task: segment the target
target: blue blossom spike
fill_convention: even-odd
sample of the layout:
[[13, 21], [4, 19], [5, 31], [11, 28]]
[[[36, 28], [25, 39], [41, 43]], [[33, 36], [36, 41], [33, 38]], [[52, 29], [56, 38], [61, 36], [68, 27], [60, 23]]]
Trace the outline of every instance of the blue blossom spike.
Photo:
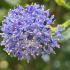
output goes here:
[[[41, 5], [41, 7], [39, 4], [36, 4], [32, 5], [27, 5], [24, 9], [22, 6], [18, 6], [18, 7], [14, 9], [9, 11], [7, 16], [5, 18], [2, 25], [1, 30], [3, 32], [2, 35], [3, 41], [0, 43], [5, 46], [4, 50], [11, 55], [15, 57], [18, 57], [19, 60], [26, 59], [28, 63], [30, 60], [30, 56], [33, 56], [31, 57], [36, 58], [36, 56], [43, 55], [43, 54], [47, 54], [54, 53], [54, 50], [52, 50], [56, 47], [59, 48], [58, 40], [54, 39], [52, 35], [51, 34], [52, 32], [50, 28], [51, 24], [54, 24], [53, 19], [54, 19], [54, 15], [50, 15], [50, 14], [49, 10], [44, 10], [44, 6]], [[59, 33], [58, 28], [55, 32], [54, 30], [54, 36], [58, 36], [60, 35], [60, 31]]]

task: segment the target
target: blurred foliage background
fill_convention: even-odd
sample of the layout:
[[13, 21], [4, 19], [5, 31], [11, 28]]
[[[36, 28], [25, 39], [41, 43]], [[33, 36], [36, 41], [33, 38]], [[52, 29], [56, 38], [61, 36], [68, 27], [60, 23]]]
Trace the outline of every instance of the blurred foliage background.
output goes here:
[[70, 70], [70, 0], [0, 0], [0, 25], [2, 25], [2, 20], [5, 18], [2, 16], [6, 16], [10, 8], [11, 9], [12, 9], [19, 5], [23, 6], [23, 7], [27, 5], [28, 4], [37, 3], [45, 6], [45, 9], [50, 9], [51, 13], [54, 14], [56, 19], [55, 24], [60, 24], [64, 26], [65, 28], [64, 32], [62, 33], [64, 37], [64, 39], [61, 45], [61, 48], [59, 49], [55, 49], [56, 53], [54, 56], [54, 54], [48, 55], [43, 55], [42, 57], [38, 57], [35, 59], [31, 59], [30, 63], [27, 63], [26, 60], [18, 61], [17, 58], [10, 57], [7, 53], [3, 51], [3, 47], [4, 49], [3, 45], [1, 48], [0, 46], [0, 70]]

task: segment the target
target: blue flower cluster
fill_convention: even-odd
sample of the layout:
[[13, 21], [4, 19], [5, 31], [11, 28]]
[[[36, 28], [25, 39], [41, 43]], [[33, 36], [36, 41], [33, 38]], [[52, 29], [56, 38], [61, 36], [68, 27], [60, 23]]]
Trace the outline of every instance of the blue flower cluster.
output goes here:
[[[50, 26], [54, 24], [54, 15], [51, 15], [49, 11], [50, 10], [44, 10], [44, 6], [42, 4], [41, 6], [37, 4], [33, 4], [35, 5], [27, 5], [27, 6], [23, 8], [22, 6], [18, 6], [18, 7], [14, 9], [9, 11], [7, 16], [5, 18], [2, 25], [1, 30], [3, 32], [2, 34], [3, 42], [2, 40], [1, 45], [5, 45], [5, 46], [4, 50], [11, 55], [15, 57], [18, 57], [19, 60], [22, 60], [23, 58], [27, 60], [29, 62], [30, 60], [31, 55], [34, 58], [36, 58], [36, 56], [46, 54], [55, 53], [53, 49], [56, 47], [58, 47], [59, 49], [60, 45], [58, 43], [59, 38], [61, 36], [60, 31], [59, 32], [58, 28], [54, 31], [54, 35], [52, 35], [52, 32]], [[56, 37], [58, 38], [58, 39], [53, 38]]]

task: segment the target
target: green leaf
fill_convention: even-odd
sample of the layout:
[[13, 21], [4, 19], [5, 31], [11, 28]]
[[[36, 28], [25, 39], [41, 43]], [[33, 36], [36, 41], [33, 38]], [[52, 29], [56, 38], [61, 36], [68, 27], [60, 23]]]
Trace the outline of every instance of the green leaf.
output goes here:
[[17, 4], [18, 6], [21, 0], [5, 0], [6, 2], [10, 4], [16, 6]]
[[70, 27], [66, 29], [63, 33], [64, 41], [69, 40], [70, 38]]
[[0, 9], [0, 23], [2, 21], [3, 17], [3, 15], [4, 17], [6, 13], [6, 9]]
[[64, 5], [65, 8], [70, 9], [70, 0], [66, 0], [65, 4]]
[[70, 20], [65, 21], [62, 25], [61, 23], [61, 26], [66, 28], [70, 26]]
[[55, 1], [59, 6], [63, 6], [65, 3], [65, 1], [63, 0], [55, 0]]
[[63, 34], [64, 40], [65, 41], [70, 39], [70, 20], [68, 20], [61, 25], [61, 26], [65, 27], [65, 29], [62, 34]]
[[60, 6], [62, 6], [68, 9], [70, 9], [70, 0], [55, 0], [56, 3]]

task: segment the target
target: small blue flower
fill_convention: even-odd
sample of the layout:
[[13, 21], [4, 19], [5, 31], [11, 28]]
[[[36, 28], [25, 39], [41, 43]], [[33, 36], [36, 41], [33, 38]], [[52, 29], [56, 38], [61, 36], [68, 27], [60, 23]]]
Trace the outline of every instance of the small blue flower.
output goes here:
[[[33, 58], [36, 58], [36, 56], [40, 55], [53, 53], [54, 51], [53, 49], [56, 47], [60, 48], [59, 47], [58, 40], [54, 39], [51, 33], [52, 33], [51, 28], [50, 30], [50, 25], [53, 24], [54, 24], [54, 15], [50, 15], [50, 14], [49, 10], [44, 11], [46, 10], [44, 10], [44, 6], [41, 6], [37, 4], [33, 4], [35, 5], [27, 5], [24, 9], [22, 6], [18, 6], [18, 7], [14, 9], [9, 11], [7, 16], [5, 18], [2, 25], [1, 30], [4, 33], [2, 34], [3, 40], [1, 44], [4, 45], [5, 45], [5, 46], [4, 50], [11, 55], [15, 57], [18, 57], [19, 60], [22, 60], [24, 57], [29, 63], [30, 59], [30, 56], [33, 56]], [[58, 36], [62, 34], [60, 32], [58, 28], [54, 33], [54, 36]]]

